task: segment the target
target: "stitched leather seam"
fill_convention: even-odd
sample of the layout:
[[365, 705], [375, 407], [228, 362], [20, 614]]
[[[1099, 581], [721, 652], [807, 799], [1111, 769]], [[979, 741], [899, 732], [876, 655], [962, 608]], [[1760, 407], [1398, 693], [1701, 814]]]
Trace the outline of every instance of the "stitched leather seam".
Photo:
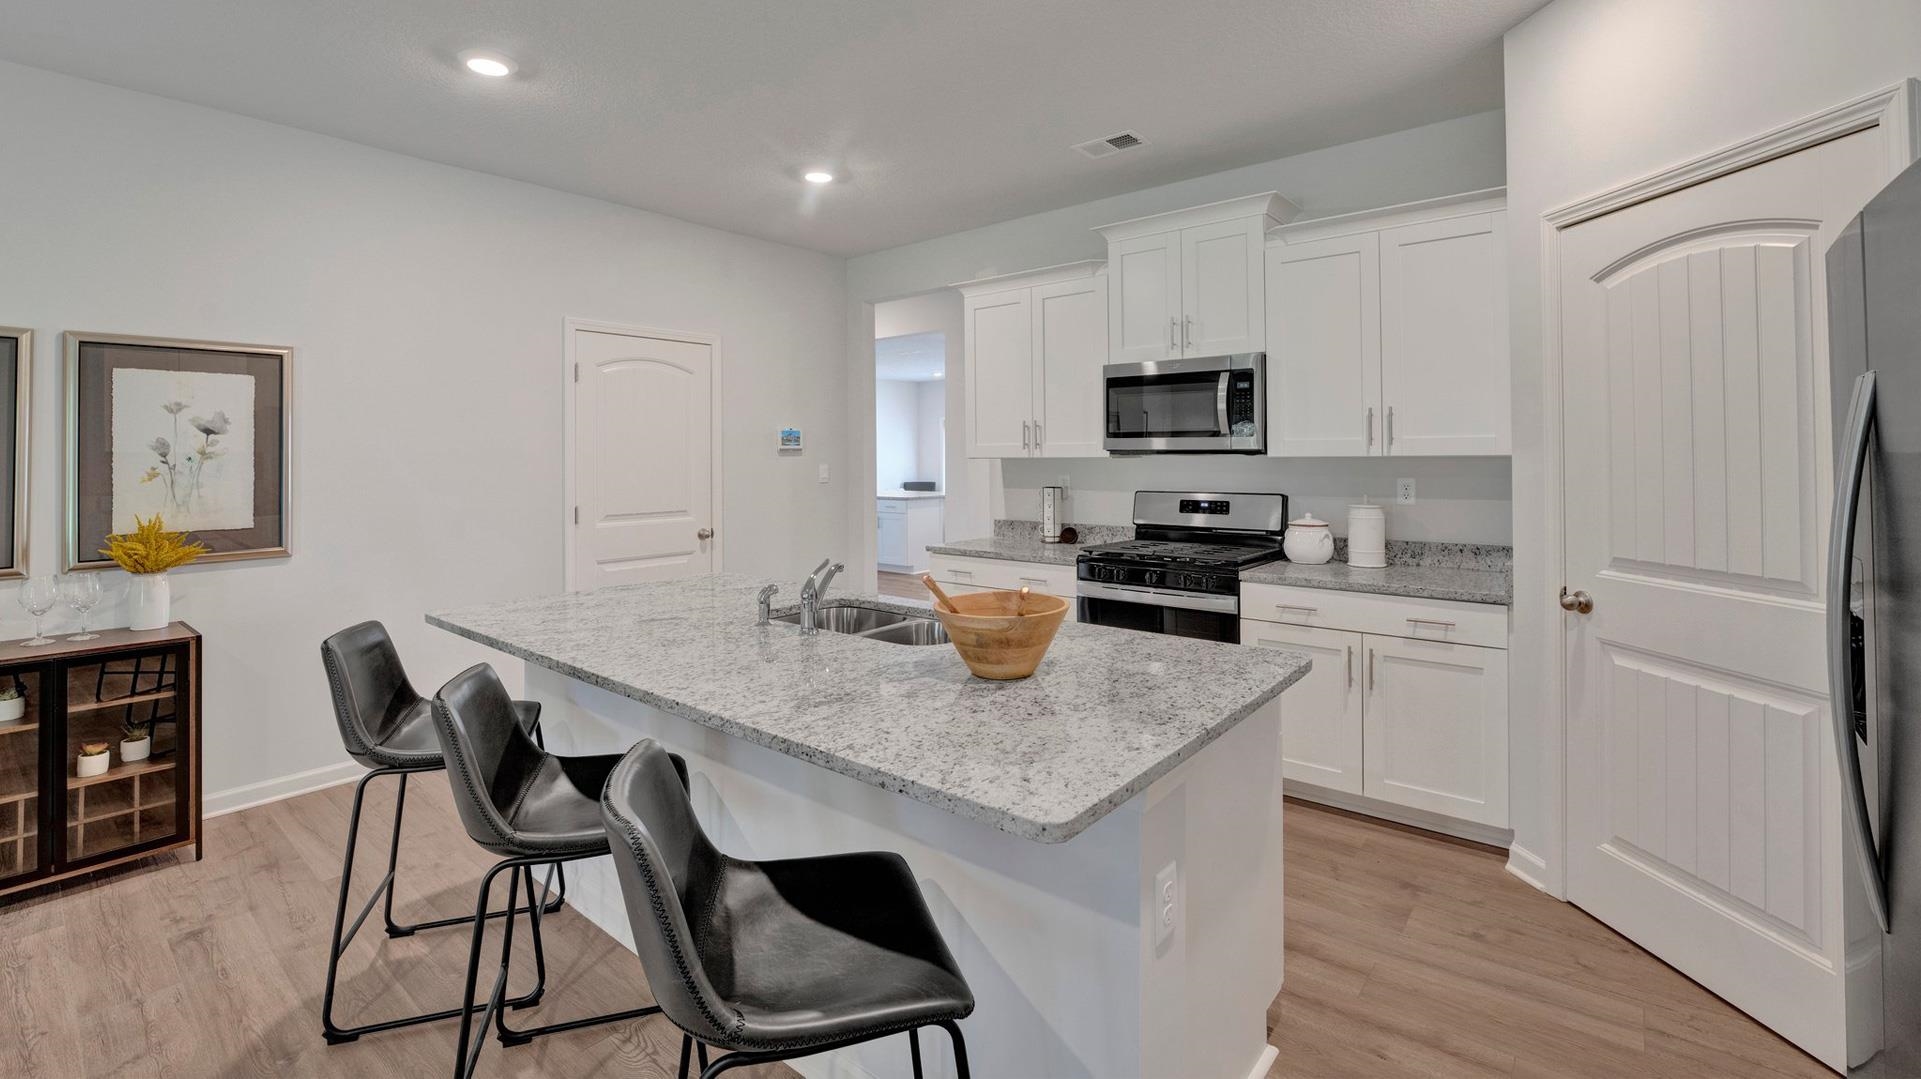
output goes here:
[[331, 651], [323, 645], [322, 650], [323, 663], [327, 672], [336, 711], [336, 718], [344, 740], [348, 743], [349, 752], [358, 756], [372, 756], [375, 750], [362, 737], [355, 723], [348, 718], [352, 715], [345, 691], [345, 680]]
[[[454, 759], [448, 763], [449, 771], [458, 773], [469, 797], [477, 807], [482, 809], [480, 816], [489, 830], [503, 846], [513, 846], [511, 837], [503, 832], [493, 819], [493, 814], [486, 811], [490, 808], [479, 790], [469, 769], [463, 753], [446, 754]], [[435, 722], [442, 723], [444, 730], [452, 730], [451, 716], [445, 716], [443, 706], [436, 700], [432, 705]]]

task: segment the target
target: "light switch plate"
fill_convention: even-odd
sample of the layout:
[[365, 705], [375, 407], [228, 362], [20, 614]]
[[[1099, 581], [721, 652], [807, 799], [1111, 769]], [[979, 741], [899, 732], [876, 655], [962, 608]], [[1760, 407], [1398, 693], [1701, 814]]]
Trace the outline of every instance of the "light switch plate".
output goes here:
[[1416, 503], [1416, 481], [1411, 478], [1402, 478], [1397, 480], [1396, 493], [1396, 503], [1402, 505], [1412, 505]]
[[822, 484], [826, 484], [830, 482], [830, 466], [827, 464], [821, 464], [818, 468], [818, 483]]

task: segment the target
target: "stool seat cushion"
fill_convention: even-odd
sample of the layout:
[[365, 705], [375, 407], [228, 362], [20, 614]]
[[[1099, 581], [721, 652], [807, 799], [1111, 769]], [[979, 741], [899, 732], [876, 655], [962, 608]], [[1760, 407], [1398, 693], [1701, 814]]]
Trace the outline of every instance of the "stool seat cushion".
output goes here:
[[607, 851], [607, 839], [598, 802], [607, 777], [622, 755], [544, 757], [533, 771], [520, 796], [506, 815], [510, 832], [496, 853], [519, 855], [552, 854], [557, 856]]
[[[370, 744], [364, 756], [382, 766], [415, 767], [433, 767], [442, 764], [442, 751], [434, 729], [431, 702], [423, 698], [407, 708], [375, 744]], [[537, 702], [515, 700], [513, 704], [517, 721], [523, 730], [531, 736], [539, 720], [541, 705]]]

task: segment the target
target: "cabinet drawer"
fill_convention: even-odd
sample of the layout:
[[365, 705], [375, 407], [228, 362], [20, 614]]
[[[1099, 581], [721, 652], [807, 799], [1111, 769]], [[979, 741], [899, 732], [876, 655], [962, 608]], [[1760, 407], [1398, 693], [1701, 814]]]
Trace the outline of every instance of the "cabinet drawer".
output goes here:
[[908, 511], [908, 500], [888, 499], [879, 499], [877, 503], [877, 515], [904, 516]]
[[934, 553], [930, 558], [930, 572], [940, 582], [983, 587], [1016, 590], [1024, 585], [1036, 592], [1072, 599], [1075, 594], [1075, 572], [1073, 566], [1058, 566], [994, 559], [959, 557]]
[[1507, 648], [1507, 607], [1266, 584], [1243, 584], [1241, 592], [1242, 618], [1275, 623], [1500, 648]]

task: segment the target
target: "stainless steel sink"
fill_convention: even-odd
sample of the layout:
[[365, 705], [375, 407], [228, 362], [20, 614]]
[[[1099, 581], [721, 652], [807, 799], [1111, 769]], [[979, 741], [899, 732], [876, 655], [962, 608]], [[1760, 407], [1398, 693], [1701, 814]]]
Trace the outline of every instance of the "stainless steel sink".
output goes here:
[[[821, 604], [817, 612], [817, 627], [820, 631], [838, 633], [904, 645], [927, 645], [947, 643], [949, 639], [943, 626], [930, 616], [922, 617], [864, 605], [857, 602], [839, 601]], [[772, 617], [772, 621], [796, 625], [801, 624], [801, 612], [794, 611]]]

